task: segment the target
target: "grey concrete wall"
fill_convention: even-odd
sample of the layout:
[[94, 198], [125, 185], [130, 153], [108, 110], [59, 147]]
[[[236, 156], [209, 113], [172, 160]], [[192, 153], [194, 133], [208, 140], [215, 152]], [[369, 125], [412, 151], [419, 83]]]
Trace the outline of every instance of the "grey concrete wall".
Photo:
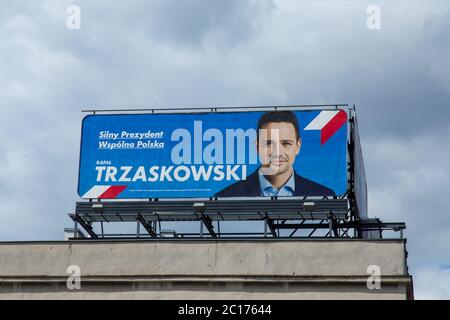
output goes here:
[[[411, 278], [407, 275], [405, 245], [403, 240], [382, 240], [374, 241], [352, 240], [238, 241], [193, 241], [165, 240], [161, 241], [93, 241], [0, 243], [0, 298], [100, 298], [104, 299], [125, 298], [180, 299], [305, 299], [337, 299], [341, 298], [362, 299], [404, 299], [412, 295]], [[368, 265], [379, 265], [382, 275], [382, 290], [369, 290], [366, 285]], [[67, 268], [72, 264], [81, 268], [82, 290], [68, 290], [66, 286]]]

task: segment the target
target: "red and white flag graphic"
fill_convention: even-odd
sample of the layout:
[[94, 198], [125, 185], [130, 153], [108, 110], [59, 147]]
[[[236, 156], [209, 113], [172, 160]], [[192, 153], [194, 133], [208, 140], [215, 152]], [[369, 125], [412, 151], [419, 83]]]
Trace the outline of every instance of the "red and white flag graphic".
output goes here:
[[87, 192], [82, 196], [82, 198], [87, 199], [113, 199], [117, 197], [122, 191], [126, 189], [126, 186], [122, 186], [100, 185], [95, 185]]
[[306, 126], [304, 130], [321, 130], [321, 146], [340, 129], [342, 125], [346, 123], [347, 119], [347, 113], [343, 110], [325, 110], [327, 111], [322, 111]]

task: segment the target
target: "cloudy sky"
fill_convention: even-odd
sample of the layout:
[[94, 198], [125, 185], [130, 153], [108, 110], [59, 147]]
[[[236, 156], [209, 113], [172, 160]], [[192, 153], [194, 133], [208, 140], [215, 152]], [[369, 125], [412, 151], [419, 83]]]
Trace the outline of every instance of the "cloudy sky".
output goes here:
[[[146, 108], [339, 103], [355, 103], [359, 119], [369, 190], [369, 215], [388, 221], [406, 221], [410, 271], [414, 277], [416, 298], [450, 298], [450, 209], [446, 203], [450, 185], [450, 3], [446, 0], [371, 0], [317, 0], [313, 1], [283, 0], [132, 0], [128, 1], [0, 0], [0, 236], [0, 240], [35, 240], [62, 239], [64, 227], [72, 225], [66, 213], [72, 212], [78, 198], [76, 193], [81, 117], [80, 110], [87, 107], [106, 108]], [[81, 9], [81, 29], [67, 29], [67, 7], [74, 4]], [[380, 29], [368, 29], [368, 5], [377, 5], [380, 9]]]

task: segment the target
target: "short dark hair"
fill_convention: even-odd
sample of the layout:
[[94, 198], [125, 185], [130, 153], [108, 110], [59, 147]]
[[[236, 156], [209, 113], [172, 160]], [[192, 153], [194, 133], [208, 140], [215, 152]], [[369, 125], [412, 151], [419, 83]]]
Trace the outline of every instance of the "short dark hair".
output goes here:
[[[285, 122], [290, 123], [295, 127], [297, 142], [300, 138], [300, 135], [299, 124], [298, 120], [295, 114], [291, 111], [270, 111], [263, 114], [258, 121], [257, 128], [258, 132], [265, 125], [272, 122]], [[259, 136], [258, 139], [259, 141]]]

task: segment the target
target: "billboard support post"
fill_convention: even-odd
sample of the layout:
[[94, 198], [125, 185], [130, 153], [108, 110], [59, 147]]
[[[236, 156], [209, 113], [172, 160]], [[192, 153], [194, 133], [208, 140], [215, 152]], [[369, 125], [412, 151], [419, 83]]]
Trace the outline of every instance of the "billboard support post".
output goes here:
[[77, 238], [78, 238], [78, 222], [75, 218], [73, 221], [74, 221], [74, 237]]
[[83, 219], [81, 219], [79, 215], [76, 214], [75, 218], [76, 220], [85, 230], [92, 238], [98, 238], [98, 236], [93, 230], [91, 223], [87, 222]]
[[140, 222], [138, 221], [136, 221], [136, 230], [137, 238], [141, 237], [140, 236]]
[[272, 220], [270, 220], [267, 216], [267, 211], [266, 214], [266, 218], [265, 220], [266, 224], [268, 227], [271, 233], [274, 238], [277, 238], [277, 235], [276, 230], [273, 225]]
[[139, 214], [137, 215], [137, 219], [138, 229], [141, 223], [143, 227], [144, 227], [150, 236], [154, 238], [156, 237], [156, 234], [154, 230], [151, 225], [148, 224], [142, 216], [143, 215]]

